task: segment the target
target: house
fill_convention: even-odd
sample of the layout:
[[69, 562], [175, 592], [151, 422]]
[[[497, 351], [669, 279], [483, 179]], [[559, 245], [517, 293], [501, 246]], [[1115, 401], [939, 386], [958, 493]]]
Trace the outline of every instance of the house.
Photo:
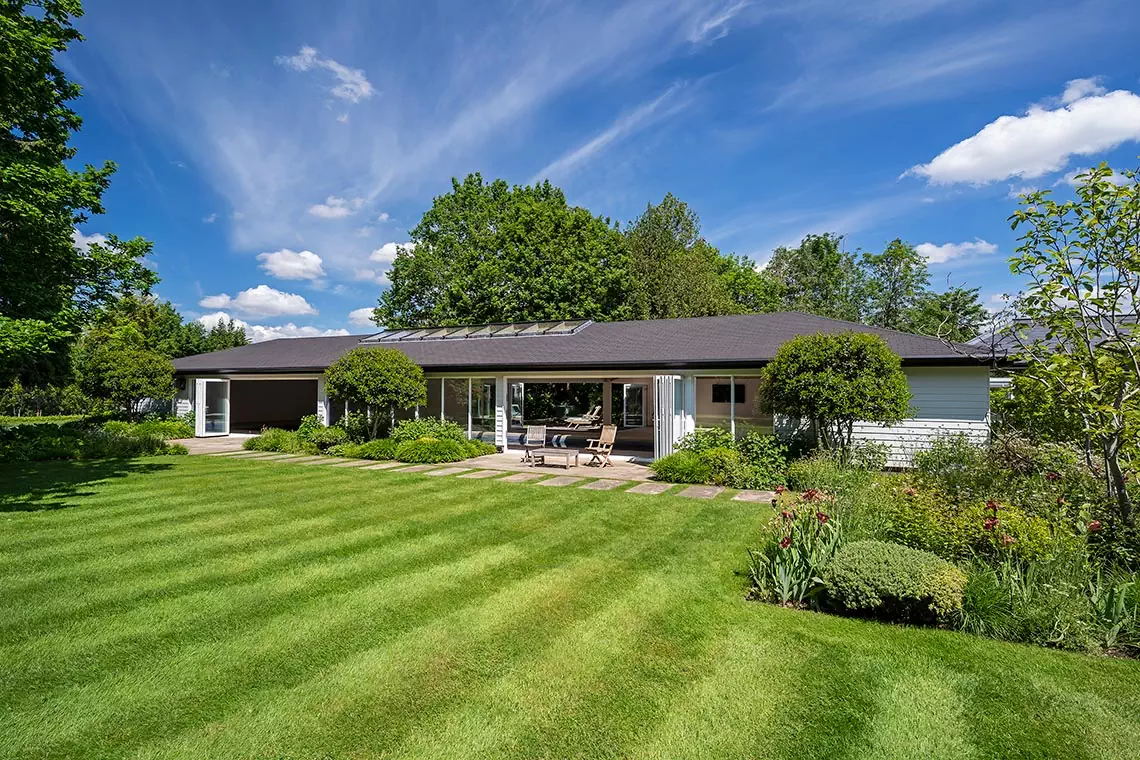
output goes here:
[[[326, 425], [335, 422], [347, 409], [326, 395], [323, 371], [350, 349], [373, 346], [399, 349], [424, 369], [428, 382], [428, 403], [406, 414], [440, 416], [466, 427], [469, 436], [483, 438], [506, 450], [519, 441], [528, 385], [590, 383], [600, 387], [600, 423], [619, 424], [618, 448], [641, 449], [657, 457], [670, 453], [679, 437], [699, 427], [723, 426], [738, 433], [748, 427], [767, 429], [787, 423], [756, 412], [755, 401], [761, 370], [784, 342], [799, 335], [855, 331], [879, 334], [900, 357], [913, 394], [913, 417], [891, 427], [868, 423], [856, 425], [857, 438], [890, 444], [892, 466], [908, 466], [912, 453], [940, 435], [959, 432], [980, 443], [989, 436], [989, 369], [964, 346], [948, 345], [941, 340], [795, 312], [603, 323], [584, 320], [384, 330], [371, 335], [283, 339], [175, 360], [179, 391], [174, 403], [179, 414], [195, 411], [197, 436], [224, 435], [232, 431], [255, 432], [264, 426], [296, 426], [303, 415], [316, 413]], [[579, 433], [567, 430], [558, 443], [577, 446]]]

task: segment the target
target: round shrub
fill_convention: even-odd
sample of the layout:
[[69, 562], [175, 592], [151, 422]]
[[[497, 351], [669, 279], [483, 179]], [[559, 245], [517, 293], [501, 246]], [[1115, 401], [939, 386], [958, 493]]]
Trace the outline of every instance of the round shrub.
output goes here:
[[771, 488], [785, 483], [787, 470], [786, 447], [773, 436], [760, 433], [756, 431], [751, 431], [736, 442], [736, 450], [740, 452], [744, 462], [743, 482], [736, 487], [747, 488]]
[[705, 482], [712, 485], [723, 486], [734, 486], [742, 480], [744, 466], [743, 459], [738, 451], [732, 448], [722, 447], [715, 447], [703, 451], [697, 455], [698, 459], [707, 470], [708, 474]]
[[658, 480], [674, 483], [681, 483], [702, 484], [707, 482], [710, 476], [710, 471], [708, 466], [699, 455], [689, 451], [679, 451], [653, 461], [649, 466]]
[[307, 436], [303, 436], [298, 430], [298, 437], [302, 440], [306, 440], [322, 451], [326, 450], [333, 446], [343, 444], [348, 442], [348, 435], [344, 428], [333, 426], [328, 427], [320, 427], [314, 430], [309, 431]]
[[271, 451], [284, 453], [315, 454], [321, 452], [315, 444], [300, 437], [296, 432], [275, 428], [264, 428], [260, 435], [246, 440], [243, 444], [243, 449], [259, 451]]
[[498, 449], [494, 444], [480, 440], [467, 440], [465, 444], [468, 453], [468, 457], [471, 458], [497, 453]]
[[395, 453], [395, 459], [401, 462], [423, 464], [454, 462], [468, 458], [467, 450], [464, 444], [451, 439], [440, 439], [425, 437], [412, 441], [405, 441], [398, 444]]
[[395, 458], [396, 450], [398, 446], [397, 442], [391, 439], [377, 439], [360, 444], [350, 445], [352, 452], [349, 456], [356, 458], [374, 460], [391, 460]]
[[694, 453], [698, 453], [715, 448], [732, 448], [735, 442], [731, 433], [727, 429], [716, 427], [711, 428], [702, 428], [686, 434], [678, 441], [675, 447], [675, 451], [686, 451]]
[[442, 440], [452, 440], [464, 444], [468, 439], [466, 429], [451, 421], [432, 417], [423, 417], [399, 421], [390, 436], [399, 444], [424, 438], [432, 438]]
[[961, 612], [967, 576], [962, 570], [933, 554], [892, 543], [871, 540], [850, 543], [840, 549], [832, 561], [823, 569], [822, 577], [829, 602], [841, 611], [891, 621], [919, 623], [946, 623]]

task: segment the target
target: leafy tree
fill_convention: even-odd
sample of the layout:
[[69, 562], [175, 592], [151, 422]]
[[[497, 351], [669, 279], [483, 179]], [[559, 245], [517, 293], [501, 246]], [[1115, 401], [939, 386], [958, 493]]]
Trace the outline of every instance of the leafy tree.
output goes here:
[[1050, 442], [1073, 443], [1084, 443], [1085, 437], [1082, 420], [1057, 397], [1049, 387], [1030, 375], [1020, 372], [1012, 375], [1010, 387], [994, 389], [991, 393], [991, 406], [996, 428], [1017, 432], [1035, 443]]
[[6, 345], [18, 344], [20, 358], [7, 364], [28, 373], [39, 352], [38, 369], [65, 367], [65, 361], [47, 362], [47, 355], [64, 356], [68, 342], [96, 308], [125, 291], [147, 291], [158, 279], [142, 262], [151, 245], [140, 239], [125, 241], [110, 235], [106, 242], [80, 247], [73, 240], [74, 226], [103, 211], [101, 198], [116, 167], [108, 161], [98, 168], [72, 169], [69, 164], [77, 152], [69, 145], [70, 135], [81, 127], [81, 119], [69, 105], [81, 92], [55, 63], [55, 55], [82, 38], [70, 22], [83, 11], [78, 0], [11, 0], [0, 5], [0, 148], [0, 302], [0, 316], [7, 318], [1, 327]]
[[385, 427], [394, 424], [396, 410], [410, 408], [427, 403], [427, 390], [422, 369], [403, 353], [395, 349], [373, 348], [357, 348], [345, 354], [326, 370], [326, 389], [329, 396], [336, 400], [345, 401], [367, 408], [370, 438], [376, 439]]
[[145, 347], [170, 358], [177, 358], [207, 352], [227, 349], [248, 344], [244, 329], [232, 320], [221, 321], [208, 330], [198, 321], [183, 322], [183, 317], [169, 301], [160, 301], [151, 296], [127, 295], [110, 304], [100, 311], [95, 321], [96, 325], [104, 329], [127, 323], [133, 324], [143, 337]]
[[[218, 351], [248, 345], [249, 342], [244, 328], [232, 319], [219, 321], [205, 334], [201, 346], [201, 352], [207, 352]], [[194, 322], [185, 325], [184, 329], [194, 326], [201, 328], [200, 323]]]
[[628, 266], [621, 233], [605, 219], [591, 215], [586, 209], [569, 206], [562, 191], [547, 182], [530, 187], [510, 187], [502, 179], [486, 184], [479, 174], [470, 174], [462, 183], [453, 179], [451, 192], [436, 198], [411, 233], [411, 246], [400, 248], [390, 272], [391, 287], [381, 295], [375, 314], [379, 323], [389, 327], [577, 318], [614, 319], [629, 315], [625, 294]]
[[173, 383], [174, 367], [167, 357], [146, 347], [145, 338], [133, 323], [127, 322], [116, 326], [92, 329], [84, 335], [76, 352], [76, 361], [80, 386], [84, 392], [94, 397], [106, 399], [133, 419], [140, 415], [142, 402], [148, 399], [171, 399], [175, 392]]
[[71, 337], [71, 333], [43, 320], [29, 319], [11, 319], [0, 315], [0, 383], [6, 384], [20, 378], [32, 381], [46, 380], [64, 373], [61, 366], [66, 364], [66, 344]]
[[1119, 518], [1130, 527], [1135, 521], [1126, 473], [1135, 467], [1140, 416], [1140, 183], [1136, 171], [1125, 171], [1116, 178], [1106, 163], [1077, 176], [1076, 199], [1059, 203], [1051, 199], [1049, 190], [1023, 195], [1019, 209], [1010, 217], [1012, 228], [1024, 230], [1010, 264], [1011, 272], [1027, 278], [1029, 285], [1013, 304], [1017, 315], [1047, 329], [1047, 337], [1033, 340], [1014, 330], [1013, 336], [1020, 344], [1018, 354], [1029, 363], [1023, 373], [1045, 386], [1082, 423], [1090, 438], [1092, 453], [1104, 464], [1106, 494], [1115, 501]]
[[906, 331], [910, 328], [910, 314], [924, 294], [929, 283], [929, 276], [926, 261], [911, 245], [897, 238], [890, 242], [882, 253], [863, 253], [862, 264], [867, 275], [867, 323], [874, 326]]
[[778, 247], [764, 272], [778, 283], [783, 292], [784, 308], [855, 322], [862, 321], [865, 308], [867, 286], [865, 276], [856, 257], [842, 249], [842, 237], [832, 234], [808, 235], [796, 248]]
[[634, 319], [650, 319], [706, 316], [739, 312], [721, 269], [728, 269], [730, 274], [738, 274], [736, 259], [726, 259], [700, 235], [699, 218], [688, 206], [670, 193], [657, 206], [649, 205], [644, 213], [627, 227], [625, 234], [630, 260], [630, 299]]
[[898, 422], [908, 414], [911, 395], [900, 359], [879, 335], [846, 332], [799, 336], [783, 344], [765, 369], [758, 403], [762, 411], [811, 421], [824, 448], [835, 452], [845, 461], [850, 452], [854, 422], [863, 421], [891, 424]]
[[938, 337], [955, 342], [966, 342], [978, 336], [989, 317], [978, 296], [979, 288], [968, 289], [960, 287], [953, 287], [942, 293], [926, 292], [919, 295], [905, 316], [906, 331], [918, 334]]
[[743, 256], [721, 255], [718, 262], [719, 275], [725, 282], [731, 299], [735, 305], [736, 311], [746, 313], [763, 313], [779, 311], [783, 306], [786, 295], [786, 289], [783, 284], [765, 271], [759, 270], [751, 259]]

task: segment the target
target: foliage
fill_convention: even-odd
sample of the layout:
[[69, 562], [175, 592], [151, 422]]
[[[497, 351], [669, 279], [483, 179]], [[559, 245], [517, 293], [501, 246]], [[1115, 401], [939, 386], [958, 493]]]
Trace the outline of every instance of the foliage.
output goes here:
[[1102, 461], [1108, 494], [1114, 499], [1118, 518], [1130, 527], [1135, 521], [1127, 474], [1135, 455], [1140, 424], [1140, 224], [1140, 182], [1136, 171], [1115, 172], [1104, 164], [1076, 176], [1075, 199], [1059, 203], [1051, 199], [1047, 190], [1023, 195], [1020, 208], [1010, 217], [1012, 228], [1023, 230], [1016, 253], [1010, 260], [1011, 273], [1026, 278], [1030, 285], [1014, 302], [1018, 315], [1047, 330], [1044, 338], [1030, 339], [1015, 330], [1011, 336], [1020, 343], [1020, 357], [1028, 363], [1023, 374], [1038, 381], [1081, 423], [1089, 438], [1089, 454]]
[[744, 461], [740, 454], [735, 448], [721, 447], [714, 447], [706, 450], [697, 455], [699, 459], [708, 472], [708, 477], [706, 482], [712, 485], [736, 487], [742, 476]]
[[843, 236], [825, 234], [806, 236], [797, 248], [780, 247], [776, 249], [764, 272], [776, 282], [783, 295], [784, 308], [855, 322], [861, 321], [865, 309], [867, 285], [866, 278], [855, 255], [842, 249]]
[[392, 432], [392, 439], [399, 443], [416, 440], [422, 438], [446, 439], [464, 443], [468, 441], [466, 430], [454, 422], [433, 417], [422, 417], [399, 421]]
[[391, 460], [395, 458], [396, 449], [398, 444], [393, 439], [376, 439], [360, 443], [341, 443], [330, 447], [326, 453], [335, 456], [357, 459], [380, 460]]
[[732, 448], [735, 444], [734, 438], [729, 430], [719, 427], [699, 428], [683, 436], [675, 446], [675, 451], [686, 451], [694, 453], [700, 453], [711, 448]]
[[867, 540], [849, 543], [840, 548], [831, 562], [821, 570], [828, 603], [846, 612], [894, 621], [920, 623], [946, 623], [962, 610], [963, 593], [967, 578], [963, 571], [933, 554], [882, 541]]
[[411, 233], [411, 243], [399, 249], [388, 276], [392, 286], [381, 295], [374, 319], [389, 327], [586, 318], [598, 320], [624, 318], [630, 314], [624, 286], [628, 276], [627, 256], [621, 232], [605, 219], [568, 204], [562, 191], [547, 182], [526, 187], [509, 185], [501, 179], [487, 184], [479, 174], [470, 174], [461, 182], [453, 178], [451, 192], [437, 197]]
[[994, 429], [1000, 433], [1012, 433], [1025, 437], [1033, 443], [1050, 442], [1079, 442], [1082, 446], [1086, 443], [1083, 420], [1046, 385], [1031, 375], [1017, 373], [1012, 376], [1010, 387], [991, 390], [991, 408], [995, 424]]
[[[334, 424], [346, 431], [348, 441], [355, 443], [362, 443], [370, 440], [371, 426], [367, 413], [357, 412], [347, 412]], [[313, 414], [314, 423], [319, 424], [319, 422]]]
[[20, 377], [30, 381], [40, 381], [64, 374], [61, 367], [68, 343], [72, 336], [70, 331], [45, 321], [36, 319], [13, 319], [0, 314], [0, 381], [18, 382]]
[[468, 458], [473, 458], [497, 453], [498, 449], [494, 444], [484, 441], [476, 439], [472, 439], [465, 442], [465, 446]]
[[648, 467], [654, 472], [656, 479], [666, 482], [677, 483], [704, 484], [708, 482], [711, 475], [709, 467], [699, 454], [686, 450], [680, 450], [669, 455], [655, 459]]
[[317, 445], [301, 437], [297, 432], [276, 428], [264, 428], [258, 436], [247, 439], [243, 443], [243, 449], [257, 451], [269, 451], [296, 454], [319, 454], [320, 450]]
[[143, 336], [134, 325], [127, 323], [108, 329], [97, 328], [86, 333], [77, 351], [77, 364], [80, 388], [91, 396], [107, 399], [114, 407], [123, 411], [131, 418], [136, 418], [140, 412], [142, 402], [147, 399], [171, 399], [175, 392], [173, 381], [174, 370], [169, 358], [145, 348]]
[[357, 348], [347, 353], [332, 364], [325, 372], [327, 393], [333, 399], [347, 401], [359, 407], [366, 407], [369, 421], [369, 439], [379, 438], [381, 432], [394, 418], [397, 409], [407, 409], [426, 403], [426, 384], [421, 368], [399, 350], [380, 348]]
[[25, 386], [18, 380], [13, 380], [9, 386], [0, 392], [0, 411], [10, 412], [13, 416], [78, 415], [98, 413], [105, 410], [105, 403], [88, 397], [76, 384], [70, 384], [62, 387], [53, 385]]
[[784, 605], [799, 606], [813, 600], [823, 589], [822, 571], [832, 559], [842, 544], [842, 531], [839, 523], [810, 503], [802, 502], [793, 509], [784, 509], [773, 521], [758, 548], [748, 550], [750, 579], [755, 597]]
[[99, 328], [112, 330], [126, 323], [133, 324], [143, 337], [143, 347], [172, 359], [192, 355], [247, 345], [248, 341], [243, 327], [231, 320], [221, 320], [208, 330], [198, 321], [183, 322], [182, 316], [169, 301], [160, 301], [154, 296], [129, 294], [109, 304], [97, 313], [94, 324]]
[[439, 439], [427, 437], [415, 440], [407, 441], [398, 444], [395, 453], [395, 459], [401, 462], [427, 464], [436, 463], [456, 462], [468, 458], [468, 449], [463, 443], [450, 439]]
[[743, 479], [737, 482], [748, 483], [736, 487], [749, 488], [771, 488], [786, 483], [787, 461], [787, 449], [773, 436], [763, 434], [754, 430], [747, 433], [734, 444], [744, 461]]
[[91, 428], [85, 421], [54, 424], [0, 426], [0, 461], [32, 461], [58, 459], [99, 459], [187, 453], [185, 447], [166, 444], [161, 437], [136, 431], [123, 432]]
[[154, 418], [135, 423], [114, 420], [103, 423], [102, 428], [105, 432], [121, 435], [132, 435], [153, 436], [164, 440], [186, 438], [192, 438], [194, 434], [194, 427], [179, 419], [161, 418]]
[[913, 246], [897, 238], [890, 242], [882, 253], [863, 253], [862, 264], [867, 274], [867, 323], [875, 326], [898, 330], [909, 330], [911, 313], [917, 306], [929, 283], [929, 275], [925, 258], [917, 253]]
[[312, 444], [322, 451], [344, 444], [350, 439], [345, 427], [335, 426], [323, 426], [316, 414], [303, 416], [296, 432], [299, 438]]
[[979, 335], [989, 316], [979, 297], [980, 288], [949, 287], [946, 291], [938, 293], [927, 291], [917, 297], [906, 315], [905, 331], [921, 335], [936, 336], [948, 341], [962, 343], [973, 339]]
[[764, 371], [759, 404], [763, 410], [812, 421], [825, 449], [836, 452], [842, 461], [850, 451], [855, 420], [890, 424], [903, 419], [908, 413], [911, 394], [898, 356], [893, 353], [882, 338], [871, 334], [846, 332], [798, 336], [782, 345]]

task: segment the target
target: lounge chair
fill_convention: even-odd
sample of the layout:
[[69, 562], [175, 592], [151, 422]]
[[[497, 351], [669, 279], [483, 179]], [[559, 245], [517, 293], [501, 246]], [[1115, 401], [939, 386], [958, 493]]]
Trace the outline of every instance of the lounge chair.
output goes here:
[[603, 425], [600, 437], [596, 439], [588, 439], [585, 451], [589, 452], [593, 456], [587, 464], [592, 465], [596, 462], [600, 467], [613, 466], [610, 457], [616, 438], [617, 425]]
[[533, 462], [532, 450], [544, 448], [546, 444], [546, 425], [540, 425], [538, 426], [527, 426], [526, 431], [522, 445], [524, 452], [521, 462]]
[[568, 417], [565, 422], [570, 429], [582, 429], [595, 427], [600, 420], [602, 407], [596, 406], [584, 415]]

